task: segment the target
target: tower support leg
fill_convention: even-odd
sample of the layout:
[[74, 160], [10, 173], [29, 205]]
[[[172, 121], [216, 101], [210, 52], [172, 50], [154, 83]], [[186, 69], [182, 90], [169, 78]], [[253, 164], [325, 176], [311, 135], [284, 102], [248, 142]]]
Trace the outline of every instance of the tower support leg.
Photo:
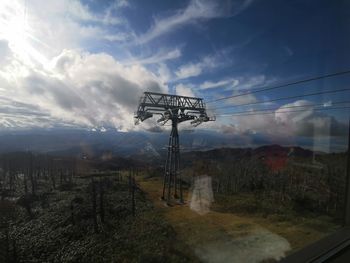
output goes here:
[[180, 163], [179, 139], [177, 124], [178, 124], [177, 119], [172, 119], [172, 129], [170, 134], [168, 147], [167, 158], [165, 164], [164, 178], [163, 187], [162, 199], [167, 202], [168, 205], [171, 205], [172, 195], [171, 197], [172, 190], [174, 199], [179, 199], [179, 203], [183, 203], [182, 181], [180, 177], [179, 165]]

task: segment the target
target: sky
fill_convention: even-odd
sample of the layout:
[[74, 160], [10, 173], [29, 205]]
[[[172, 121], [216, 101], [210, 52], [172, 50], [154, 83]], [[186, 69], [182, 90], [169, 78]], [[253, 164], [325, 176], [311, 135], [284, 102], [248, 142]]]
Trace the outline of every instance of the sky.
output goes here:
[[[100, 0], [1, 0], [0, 5], [0, 130], [15, 130], [37, 128], [83, 128], [100, 131], [111, 129], [125, 132], [135, 130], [155, 130], [156, 121], [151, 119], [135, 127], [133, 117], [140, 97], [144, 91], [149, 91], [201, 97], [206, 101], [241, 94], [260, 87], [272, 86], [350, 69], [350, 7], [348, 1], [302, 0], [197, 0], [175, 1], [156, 0], [152, 1]], [[346, 144], [349, 109], [316, 111], [312, 105], [317, 104], [323, 108], [332, 107], [333, 103], [350, 101], [349, 91], [268, 102], [277, 98], [347, 88], [350, 78], [349, 74], [260, 93], [246, 95], [207, 104], [208, 113], [217, 117], [215, 122], [203, 123], [199, 128], [243, 136], [259, 136], [293, 144], [293, 141], [312, 140], [327, 147], [336, 140], [340, 146]], [[271, 108], [274, 114], [239, 116], [232, 116], [234, 112], [261, 110]], [[296, 106], [305, 111], [287, 112], [282, 109]], [[267, 103], [244, 106], [238, 105], [261, 101]], [[187, 129], [190, 124], [186, 123], [179, 128]]]

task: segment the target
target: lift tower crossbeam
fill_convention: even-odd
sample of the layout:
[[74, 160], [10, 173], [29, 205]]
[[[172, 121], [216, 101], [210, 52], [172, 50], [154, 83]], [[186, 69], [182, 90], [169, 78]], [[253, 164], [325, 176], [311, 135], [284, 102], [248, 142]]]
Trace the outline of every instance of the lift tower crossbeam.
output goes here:
[[144, 92], [144, 94], [141, 98], [137, 111], [135, 114], [135, 124], [137, 124], [156, 115], [161, 115], [157, 122], [164, 124], [171, 119], [172, 127], [168, 143], [167, 159], [166, 157], [162, 197], [169, 205], [172, 199], [171, 196], [173, 188], [173, 197], [181, 203], [183, 203], [182, 181], [179, 172], [180, 160], [178, 124], [184, 121], [190, 121], [195, 126], [208, 121], [214, 121], [216, 118], [209, 118], [206, 112], [205, 105], [202, 98], [191, 97], [149, 92]]

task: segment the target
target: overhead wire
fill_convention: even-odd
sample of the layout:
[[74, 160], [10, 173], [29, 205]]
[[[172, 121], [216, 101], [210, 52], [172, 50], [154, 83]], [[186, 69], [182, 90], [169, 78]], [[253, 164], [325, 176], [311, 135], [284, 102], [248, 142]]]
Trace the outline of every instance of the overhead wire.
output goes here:
[[286, 87], [299, 84], [310, 82], [317, 80], [339, 76], [347, 74], [350, 74], [350, 70], [344, 70], [346, 71], [341, 71], [324, 75], [309, 78], [296, 81], [282, 84], [276, 86], [268, 87], [263, 87], [259, 89], [252, 90], [242, 94], [238, 94], [230, 96], [220, 98], [205, 102], [208, 103], [206, 104], [216, 102], [228, 99], [233, 98], [239, 97], [262, 92]]
[[[258, 115], [275, 114], [276, 112], [276, 111], [264, 112], [256, 112], [252, 111], [248, 112], [247, 110], [247, 113], [239, 113], [235, 114], [235, 113], [230, 114], [226, 114], [216, 115], [216, 117], [230, 117], [241, 116]], [[331, 110], [346, 109], [350, 109], [350, 106], [344, 106], [340, 107], [335, 107], [317, 108], [311, 108], [315, 111], [322, 111]], [[304, 109], [300, 110], [293, 110], [283, 111], [279, 111], [276, 113], [288, 113], [299, 112], [303, 112], [306, 110]]]
[[[272, 108], [257, 110], [247, 110], [229, 113], [225, 113], [228, 114], [237, 114], [244, 113], [257, 112], [274, 111], [282, 109], [302, 108], [319, 107], [331, 107], [334, 105], [349, 103], [350, 103], [350, 100], [346, 100], [348, 101], [342, 101], [330, 102], [330, 105], [327, 105], [328, 102], [317, 103], [305, 105], [299, 105], [285, 106], [278, 108]], [[219, 114], [215, 116], [219, 116], [221, 114]], [[225, 114], [224, 112], [223, 114]]]
[[227, 105], [218, 107], [208, 108], [210, 110], [214, 110], [228, 108], [232, 108], [240, 106], [244, 106], [260, 104], [273, 102], [277, 101], [286, 100], [292, 99], [301, 98], [319, 95], [337, 93], [339, 92], [350, 91], [350, 88], [344, 88], [342, 89], [330, 90], [318, 92], [309, 93], [301, 95], [290, 96], [278, 98], [267, 100], [263, 100], [252, 102], [240, 104], [232, 105]]

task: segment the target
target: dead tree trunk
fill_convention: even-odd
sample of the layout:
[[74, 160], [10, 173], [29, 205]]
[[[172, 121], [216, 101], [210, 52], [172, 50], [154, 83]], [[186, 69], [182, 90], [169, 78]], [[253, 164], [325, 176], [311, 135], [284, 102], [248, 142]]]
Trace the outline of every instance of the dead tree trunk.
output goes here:
[[70, 204], [71, 219], [72, 225], [75, 225], [74, 209], [74, 205], [73, 202], [75, 201], [72, 200]]
[[17, 250], [17, 246], [16, 241], [14, 238], [12, 242], [13, 248], [13, 262], [16, 263], [18, 262]]
[[131, 201], [132, 215], [135, 216], [135, 187], [136, 189], [135, 184], [135, 179], [134, 174], [131, 176], [130, 177], [131, 197]]
[[27, 173], [24, 172], [23, 174], [24, 176], [23, 180], [24, 186], [24, 190], [26, 196], [28, 193], [27, 177]]
[[59, 170], [60, 176], [60, 185], [64, 184], [63, 183], [63, 174], [62, 169]]
[[94, 232], [97, 233], [98, 233], [97, 213], [97, 209], [96, 186], [94, 179], [92, 177], [92, 216], [94, 227]]
[[5, 257], [5, 258], [9, 259], [10, 257], [10, 245], [9, 232], [9, 228], [8, 223], [5, 229], [5, 239], [6, 245], [5, 254], [6, 252]]
[[54, 164], [52, 158], [50, 161], [49, 167], [50, 165], [49, 170], [49, 174], [52, 184], [53, 189], [57, 188], [56, 187], [55, 177]]
[[102, 183], [100, 179], [99, 185], [100, 203], [100, 214], [101, 222], [104, 222], [105, 221], [105, 217], [104, 200], [104, 192], [103, 181]]
[[33, 157], [32, 153], [30, 153], [29, 164], [29, 176], [31, 183], [31, 189], [32, 195], [35, 195], [36, 189], [35, 185], [35, 181], [33, 167]]

